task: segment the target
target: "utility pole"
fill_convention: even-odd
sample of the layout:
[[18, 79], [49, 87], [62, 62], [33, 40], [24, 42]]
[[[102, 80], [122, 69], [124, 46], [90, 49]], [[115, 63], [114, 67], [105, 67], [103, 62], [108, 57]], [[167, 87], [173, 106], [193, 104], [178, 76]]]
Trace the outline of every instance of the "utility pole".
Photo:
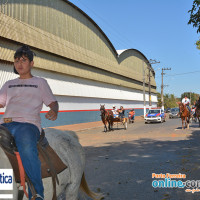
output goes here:
[[149, 88], [149, 107], [153, 106], [152, 105], [151, 96], [151, 74], [152, 68], [151, 70], [151, 65], [154, 64], [160, 63], [160, 61], [156, 61], [154, 58], [154, 60], [150, 59], [148, 62], [149, 64], [149, 68], [148, 66], [149, 70], [149, 76], [148, 74], [149, 78], [149, 84], [148, 82], [149, 86], [148, 84]]
[[161, 72], [162, 78], [161, 91], [161, 96], [162, 108], [164, 111], [164, 103], [163, 90], [164, 87], [163, 82], [163, 75], [166, 73], [163, 73], [164, 70], [171, 70], [171, 68], [162, 68], [162, 73]]
[[156, 60], [149, 59], [151, 60], [148, 60], [147, 64], [147, 68], [145, 70], [144, 66], [144, 62], [145, 63], [147, 62], [143, 61], [143, 93], [144, 109], [144, 118], [146, 114], [146, 99], [145, 94], [146, 96], [145, 91], [145, 80], [146, 76], [145, 78], [145, 73], [148, 68], [149, 72], [149, 76], [148, 74], [149, 78], [149, 106], [151, 106], [151, 73], [150, 75], [151, 69], [151, 64], [154, 64], [159, 63], [161, 63], [156, 61]]
[[143, 95], [144, 109], [144, 117], [145, 119], [146, 111], [146, 105], [145, 92], [145, 73], [144, 64], [144, 60], [143, 63]]

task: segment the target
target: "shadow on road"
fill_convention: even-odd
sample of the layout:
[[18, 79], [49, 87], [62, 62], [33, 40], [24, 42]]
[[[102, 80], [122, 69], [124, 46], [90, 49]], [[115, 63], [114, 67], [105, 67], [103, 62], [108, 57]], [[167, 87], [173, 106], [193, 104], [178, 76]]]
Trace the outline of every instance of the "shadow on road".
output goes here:
[[85, 147], [86, 155], [86, 177], [90, 186], [93, 190], [103, 192], [105, 195], [105, 199], [110, 200], [157, 200], [166, 199], [175, 200], [188, 199], [186, 200], [195, 199], [199, 199], [199, 193], [186, 193], [184, 188], [152, 188], [152, 180], [152, 173], [160, 174], [160, 173], [164, 174], [168, 173], [175, 174], [186, 174], [186, 179], [175, 179], [184, 181], [191, 180], [200, 180], [200, 131], [194, 130], [187, 140], [171, 141], [158, 141], [150, 139], [142, 139], [129, 142], [108, 143], [108, 146], [100, 147]]

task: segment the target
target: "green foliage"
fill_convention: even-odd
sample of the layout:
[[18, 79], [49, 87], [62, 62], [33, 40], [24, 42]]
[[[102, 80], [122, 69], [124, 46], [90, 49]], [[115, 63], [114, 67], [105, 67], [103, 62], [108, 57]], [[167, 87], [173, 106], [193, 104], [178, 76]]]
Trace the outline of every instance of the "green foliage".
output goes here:
[[[172, 94], [165, 94], [164, 97], [164, 106], [165, 108], [169, 108], [178, 107], [178, 106], [177, 102], [181, 100], [179, 99], [178, 99]], [[161, 107], [162, 105], [161, 98], [161, 94], [159, 93], [158, 92], [157, 97], [158, 100], [157, 107]]]
[[198, 48], [200, 51], [200, 41], [199, 39], [196, 43], [197, 50]]
[[164, 106], [165, 108], [169, 108], [178, 107], [177, 101], [178, 102], [174, 95], [175, 94], [165, 94], [164, 97]]
[[[164, 97], [164, 108], [169, 108], [178, 107], [178, 104], [177, 103], [182, 101], [182, 99], [186, 96], [190, 99], [191, 105], [194, 105], [196, 101], [197, 100], [198, 100], [200, 95], [196, 93], [192, 92], [184, 92], [184, 93], [180, 95], [182, 96], [179, 98], [175, 97], [174, 94], [165, 94]], [[157, 101], [158, 99], [157, 106], [158, 107], [162, 107], [161, 96], [161, 95], [159, 92], [157, 95]]]
[[192, 9], [187, 12], [190, 13], [190, 19], [188, 23], [189, 24], [193, 24], [193, 27], [197, 28], [197, 33], [199, 33], [200, 31], [200, 0], [194, 0], [193, 3]]
[[157, 107], [161, 107], [162, 105], [161, 98], [161, 94], [159, 93], [158, 92], [157, 97], [158, 102], [157, 103]]
[[[193, 3], [192, 9], [187, 12], [190, 13], [190, 18], [188, 22], [188, 24], [192, 24], [194, 28], [197, 28], [197, 33], [199, 33], [200, 31], [200, 0], [194, 0]], [[200, 41], [199, 39], [196, 43], [197, 50], [198, 49], [200, 49]]]
[[194, 93], [190, 92], [183, 92], [185, 93], [181, 94], [181, 99], [182, 99], [186, 96], [190, 99], [191, 103], [191, 105], [194, 105], [195, 101], [199, 99], [199, 94]]

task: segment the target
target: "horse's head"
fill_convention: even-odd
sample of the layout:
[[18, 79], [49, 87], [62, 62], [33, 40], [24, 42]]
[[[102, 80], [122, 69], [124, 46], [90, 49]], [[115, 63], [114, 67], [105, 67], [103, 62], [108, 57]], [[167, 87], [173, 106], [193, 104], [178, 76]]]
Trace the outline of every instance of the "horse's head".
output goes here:
[[185, 108], [185, 105], [183, 103], [179, 102], [178, 104], [179, 106], [179, 110], [181, 114], [184, 110]]
[[102, 115], [105, 111], [105, 103], [104, 105], [100, 105], [100, 111]]

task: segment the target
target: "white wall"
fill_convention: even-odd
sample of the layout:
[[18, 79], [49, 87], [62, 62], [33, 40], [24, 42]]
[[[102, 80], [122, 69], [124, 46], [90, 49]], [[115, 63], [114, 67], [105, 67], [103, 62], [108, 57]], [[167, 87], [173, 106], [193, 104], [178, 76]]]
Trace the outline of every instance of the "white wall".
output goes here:
[[[106, 104], [106, 108], [111, 108], [114, 103], [118, 108], [121, 104], [126, 108], [143, 108], [143, 92], [141, 91], [109, 84], [84, 79], [70, 76], [62, 74], [55, 73], [48, 71], [37, 69], [33, 69], [33, 75], [42, 77], [46, 79], [51, 87], [53, 92], [56, 96], [59, 102], [61, 110], [82, 110], [99, 109], [99, 104]], [[19, 76], [13, 73], [13, 66], [10, 64], [4, 64], [0, 63], [0, 89], [4, 83], [8, 80], [15, 78]], [[154, 94], [152, 94], [152, 106], [156, 108], [157, 100], [157, 96]], [[149, 94], [146, 93], [146, 105], [148, 105]], [[46, 110], [45, 106], [43, 109]]]

